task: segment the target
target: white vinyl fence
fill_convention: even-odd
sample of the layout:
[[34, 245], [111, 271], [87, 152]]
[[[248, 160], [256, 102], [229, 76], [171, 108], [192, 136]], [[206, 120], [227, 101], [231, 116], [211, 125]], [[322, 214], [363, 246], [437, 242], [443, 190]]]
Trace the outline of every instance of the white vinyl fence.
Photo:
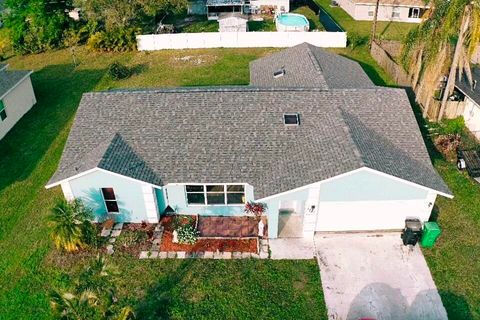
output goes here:
[[218, 32], [196, 33], [163, 34], [147, 35], [141, 35], [137, 36], [137, 46], [139, 51], [149, 51], [169, 49], [219, 48], [239, 48], [262, 47], [290, 47], [306, 42], [319, 47], [345, 48], [347, 44], [347, 37], [346, 32], [329, 32], [324, 31], [320, 32]]

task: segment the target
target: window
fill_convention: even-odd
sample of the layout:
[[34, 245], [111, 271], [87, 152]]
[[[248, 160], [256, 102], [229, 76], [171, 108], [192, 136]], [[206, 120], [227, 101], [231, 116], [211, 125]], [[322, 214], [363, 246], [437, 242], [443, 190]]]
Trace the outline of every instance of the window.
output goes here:
[[420, 8], [409, 8], [409, 13], [408, 17], [411, 18], [420, 18]]
[[113, 188], [102, 188], [102, 193], [106, 208], [108, 213], [118, 213], [119, 211], [117, 200], [114, 192]]
[[0, 99], [0, 120], [3, 121], [7, 118], [7, 116], [4, 103]]
[[244, 185], [215, 184], [208, 184], [204, 185], [186, 185], [185, 188], [188, 205], [243, 205], [245, 202], [245, 189]]
[[375, 7], [373, 6], [369, 6], [368, 15], [369, 17], [373, 17], [374, 15]]
[[284, 124], [287, 125], [292, 126], [296, 126], [300, 124], [299, 114], [297, 113], [286, 113], [288, 114], [284, 114]]
[[395, 18], [399, 18], [400, 16], [400, 7], [393, 7], [392, 10], [392, 17]]

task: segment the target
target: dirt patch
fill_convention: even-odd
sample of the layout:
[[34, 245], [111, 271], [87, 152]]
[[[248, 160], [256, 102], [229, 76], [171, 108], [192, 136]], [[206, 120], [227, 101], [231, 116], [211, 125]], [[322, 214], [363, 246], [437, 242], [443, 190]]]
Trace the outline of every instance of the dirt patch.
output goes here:
[[213, 64], [217, 61], [218, 57], [218, 56], [214, 55], [210, 55], [203, 54], [199, 55], [194, 55], [176, 56], [172, 57], [173, 66], [177, 66], [181, 67], [190, 66], [188, 67], [194, 66], [198, 66], [209, 65]]

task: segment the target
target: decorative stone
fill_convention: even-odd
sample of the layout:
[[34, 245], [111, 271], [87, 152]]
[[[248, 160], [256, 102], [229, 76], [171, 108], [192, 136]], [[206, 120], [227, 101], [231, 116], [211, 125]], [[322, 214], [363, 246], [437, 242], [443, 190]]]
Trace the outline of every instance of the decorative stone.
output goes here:
[[114, 225], [113, 230], [122, 230], [123, 227], [123, 223], [118, 223]]
[[185, 259], [186, 257], [186, 252], [182, 251], [178, 252], [177, 253], [177, 259]]
[[110, 229], [102, 229], [101, 234], [102, 237], [108, 237], [110, 234], [112, 230]]
[[247, 252], [243, 252], [242, 251], [241, 256], [243, 259], [247, 259], [251, 257], [251, 253]]
[[232, 252], [223, 252], [223, 259], [232, 259]]
[[176, 258], [177, 254], [176, 252], [168, 252], [167, 254], [167, 258]]
[[109, 245], [105, 248], [107, 249], [107, 254], [112, 255], [114, 252], [113, 245]]
[[241, 259], [242, 257], [242, 252], [233, 252], [232, 254], [232, 258], [235, 259]]
[[165, 251], [160, 251], [158, 255], [159, 260], [160, 259], [164, 259], [167, 258], [167, 252]]
[[158, 245], [152, 245], [151, 247], [151, 251], [160, 251], [160, 246]]
[[149, 251], [141, 251], [139, 257], [139, 259], [147, 259], [149, 256]]
[[265, 226], [262, 220], [260, 220], [260, 222], [258, 224], [258, 235], [259, 237], [263, 237], [264, 235], [264, 228]]
[[204, 255], [203, 258], [208, 259], [212, 259], [214, 257], [214, 253], [211, 251], [206, 251], [205, 253], [204, 251]]
[[161, 239], [163, 235], [163, 231], [154, 231], [153, 236], [155, 239]]
[[172, 242], [173, 243], [178, 243], [178, 233], [175, 229], [172, 234], [173, 237]]
[[157, 232], [161, 231], [163, 229], [161, 225], [159, 224], [158, 223], [155, 227], [154, 231]]
[[268, 252], [261, 251], [259, 255], [260, 259], [268, 259]]
[[154, 239], [152, 242], [153, 245], [158, 245], [159, 246], [161, 242], [161, 239]]
[[261, 251], [268, 252], [269, 247], [268, 244], [265, 244], [261, 246]]
[[157, 251], [150, 251], [150, 255], [149, 258], [154, 259], [158, 258], [159, 252]]
[[121, 233], [122, 230], [113, 230], [111, 233], [111, 237], [118, 237]]
[[203, 258], [204, 254], [203, 252], [192, 252], [189, 254], [187, 254], [187, 258], [195, 258], [193, 259], [199, 258]]
[[223, 258], [223, 254], [221, 252], [217, 251], [213, 253], [213, 259], [221, 259]]
[[107, 241], [110, 243], [115, 243], [116, 239], [117, 238], [112, 237], [114, 238], [111, 238]]
[[259, 254], [255, 253], [251, 253], [251, 257], [256, 259], [260, 258]]

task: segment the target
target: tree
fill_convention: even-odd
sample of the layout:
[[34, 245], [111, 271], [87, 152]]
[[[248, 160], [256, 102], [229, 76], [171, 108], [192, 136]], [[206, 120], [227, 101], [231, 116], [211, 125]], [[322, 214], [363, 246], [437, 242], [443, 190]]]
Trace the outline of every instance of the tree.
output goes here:
[[378, 16], [378, 12], [380, 1], [381, 0], [376, 0], [376, 2], [374, 14], [372, 26], [372, 30], [370, 39], [370, 43], [369, 44], [371, 48], [371, 46], [373, 41], [374, 43], [376, 35], [376, 31]]
[[103, 257], [98, 256], [96, 259], [92, 260], [80, 274], [76, 280], [76, 284], [73, 293], [68, 292], [52, 291], [50, 295], [51, 306], [57, 319], [63, 319], [86, 320], [95, 319], [110, 319], [123, 320], [134, 319], [135, 315], [132, 308], [128, 306], [122, 308], [117, 304], [116, 289], [113, 281], [114, 269]]
[[87, 236], [91, 237], [91, 228], [93, 228], [90, 222], [93, 216], [92, 210], [88, 208], [79, 200], [75, 200], [71, 202], [61, 199], [51, 211], [49, 218], [52, 224], [53, 224], [52, 237], [57, 248], [62, 248], [68, 251], [75, 251], [89, 244], [91, 240], [85, 237]]
[[8, 28], [10, 38], [15, 51], [23, 54], [28, 53], [35, 53], [58, 47], [61, 44], [63, 31], [67, 28], [69, 22], [65, 11], [70, 7], [70, 1], [60, 0], [6, 0], [5, 5], [5, 15], [4, 20], [6, 28]]
[[444, 91], [443, 101], [440, 112], [435, 118], [439, 120], [443, 117], [446, 102], [453, 88], [456, 73], [459, 68], [459, 76], [462, 76], [464, 70], [470, 76], [470, 68], [469, 64], [470, 58], [480, 38], [480, 23], [479, 0], [433, 0], [431, 9], [426, 15], [426, 19], [416, 28], [411, 30], [405, 40], [402, 60], [405, 68], [412, 77], [412, 85], [415, 90], [418, 102], [424, 106], [424, 117], [427, 116], [434, 92], [437, 90], [440, 78], [446, 73], [450, 74], [447, 85]]

